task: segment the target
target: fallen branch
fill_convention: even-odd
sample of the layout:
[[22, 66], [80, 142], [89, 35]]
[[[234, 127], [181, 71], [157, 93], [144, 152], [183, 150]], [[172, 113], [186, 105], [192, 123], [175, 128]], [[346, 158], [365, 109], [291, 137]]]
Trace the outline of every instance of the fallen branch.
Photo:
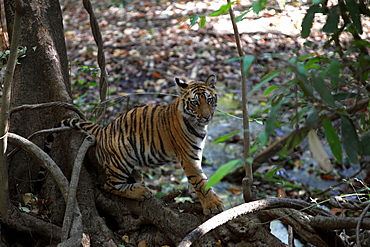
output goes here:
[[[307, 214], [295, 209], [285, 208], [280, 208], [276, 209], [273, 209], [265, 211], [264, 214], [268, 214], [269, 218], [278, 219], [284, 224], [290, 226], [301, 238], [305, 240], [309, 243], [314, 246], [322, 246], [320, 247], [328, 246], [326, 242], [322, 239], [314, 227], [312, 227], [309, 223], [312, 217], [307, 217]], [[330, 220], [333, 217], [329, 217]], [[334, 240], [334, 237], [331, 238]]]
[[67, 179], [62, 172], [57, 164], [51, 159], [49, 155], [45, 153], [42, 149], [35, 144], [24, 138], [16, 134], [12, 133], [8, 133], [7, 135], [9, 139], [9, 143], [18, 146], [38, 160], [41, 164], [53, 177], [58, 185], [58, 186], [61, 191], [66, 202], [68, 193], [69, 183]]
[[[336, 229], [355, 229], [359, 221], [359, 217], [345, 217], [341, 218], [341, 217], [330, 218], [323, 216], [318, 216], [320, 215], [316, 216], [310, 220], [310, 225], [313, 227], [318, 228], [335, 230]], [[370, 218], [366, 218], [361, 221], [361, 228], [364, 229], [370, 230]]]
[[360, 231], [362, 223], [366, 214], [367, 214], [370, 207], [370, 204], [368, 204], [363, 211], [360, 216], [358, 222], [356, 226], [356, 236], [357, 246], [360, 247], [361, 247], [360, 235]]
[[18, 135], [12, 133], [8, 133], [9, 142], [21, 148], [41, 162], [42, 166], [52, 175], [58, 185], [67, 204], [65, 220], [66, 227], [63, 225], [63, 240], [67, 240], [66, 239], [65, 235], [69, 233], [69, 229], [73, 218], [72, 233], [74, 233], [74, 237], [65, 244], [62, 243], [61, 246], [71, 246], [71, 242], [76, 243], [76, 240], [80, 242], [82, 235], [82, 223], [80, 210], [77, 203], [75, 203], [76, 188], [82, 161], [88, 148], [94, 143], [95, 139], [90, 136], [86, 137], [84, 144], [80, 149], [75, 163], [78, 168], [74, 168], [73, 187], [70, 186], [68, 181], [60, 169], [52, 159], [43, 150], [33, 143], [26, 139]]
[[187, 247], [191, 245], [194, 241], [213, 229], [241, 215], [255, 212], [268, 209], [279, 208], [293, 208], [307, 213], [311, 215], [321, 214], [330, 217], [335, 217], [333, 214], [320, 208], [314, 207], [316, 206], [303, 201], [294, 199], [276, 198], [269, 198], [256, 201], [245, 203], [216, 215], [199, 226], [186, 236], [180, 243], [177, 247]]
[[14, 229], [20, 232], [28, 233], [29, 234], [41, 236], [45, 239], [54, 240], [52, 241], [61, 242], [61, 237], [62, 231], [61, 227], [55, 225], [51, 223], [47, 222], [29, 214], [20, 212], [18, 209], [12, 206], [7, 219], [3, 219], [3, 221], [9, 228]]
[[[63, 227], [62, 232], [63, 232], [62, 241], [66, 241], [70, 235], [73, 239], [76, 235], [76, 241], [73, 245], [77, 246], [81, 243], [82, 233], [82, 228], [74, 228], [75, 231], [70, 231], [72, 222], [81, 221], [80, 214], [76, 217], [74, 214], [74, 209], [76, 205], [76, 195], [78, 183], [80, 175], [81, 167], [87, 151], [95, 142], [95, 135], [89, 135], [85, 137], [85, 138], [79, 150], [74, 163], [68, 194], [66, 210], [63, 223]], [[76, 225], [82, 225], [82, 222], [80, 222]]]

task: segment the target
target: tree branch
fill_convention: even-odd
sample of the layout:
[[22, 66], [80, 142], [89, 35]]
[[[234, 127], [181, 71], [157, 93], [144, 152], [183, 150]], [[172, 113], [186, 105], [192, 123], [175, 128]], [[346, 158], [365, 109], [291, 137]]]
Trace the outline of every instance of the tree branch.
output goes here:
[[53, 177], [57, 183], [59, 188], [61, 191], [66, 202], [68, 193], [69, 183], [67, 179], [62, 172], [57, 164], [51, 159], [49, 155], [44, 152], [43, 150], [33, 143], [26, 139], [16, 134], [12, 133], [8, 133], [7, 135], [9, 139], [9, 143], [18, 146], [38, 160], [41, 164]]
[[[253, 185], [253, 173], [252, 164], [246, 161], [249, 156], [250, 144], [250, 138], [249, 115], [247, 95], [247, 91], [248, 91], [246, 83], [246, 78], [243, 59], [241, 59], [240, 64], [242, 77], [241, 81], [242, 89], [242, 98], [243, 120], [243, 129], [249, 131], [243, 131], [243, 140], [244, 151], [243, 149], [244, 157], [245, 176], [242, 181], [243, 187], [243, 193], [244, 201], [248, 202], [256, 199], [256, 189]], [[234, 32], [235, 40], [237, 47], [239, 57], [243, 57], [244, 55], [243, 51], [241, 46], [240, 37], [237, 25], [235, 21], [235, 16], [232, 8], [230, 5], [229, 12]], [[226, 1], [230, 4], [232, 2], [229, 0]]]
[[330, 213], [320, 208], [313, 208], [316, 206], [303, 201], [294, 199], [276, 198], [269, 198], [256, 201], [245, 203], [216, 215], [199, 226], [185, 237], [180, 243], [177, 247], [187, 247], [191, 245], [194, 241], [213, 229], [241, 215], [246, 214], [252, 213], [263, 210], [277, 208], [293, 208], [305, 212], [309, 214], [321, 214], [327, 216], [336, 217]]
[[98, 109], [97, 114], [98, 122], [97, 120], [98, 124], [104, 115], [104, 112], [106, 107], [105, 100], [106, 100], [108, 83], [107, 82], [107, 74], [106, 69], [105, 58], [103, 48], [103, 43], [102, 36], [100, 30], [99, 25], [97, 21], [90, 1], [88, 0], [83, 0], [83, 4], [85, 8], [89, 14], [90, 18], [90, 24], [94, 39], [98, 47], [98, 59], [97, 59], [99, 67], [101, 72], [99, 84], [100, 88], [99, 92], [100, 96], [100, 106]]
[[[30, 140], [42, 134], [57, 133], [67, 131], [71, 129], [73, 127], [63, 126], [65, 127], [60, 127], [56, 128], [46, 129], [38, 131], [27, 137], [27, 140]], [[16, 154], [20, 149], [19, 147], [15, 147], [12, 151], [8, 153], [7, 158], [9, 158]]]
[[15, 107], [10, 110], [10, 114], [12, 114], [16, 112], [28, 109], [41, 109], [53, 107], [64, 107], [64, 108], [72, 110], [72, 111], [76, 112], [81, 119], [86, 120], [86, 118], [79, 108], [72, 104], [65, 102], [47, 102], [49, 103], [33, 104], [26, 104], [16, 107]]
[[[331, 230], [340, 229], [355, 229], [359, 221], [359, 217], [337, 217], [333, 218], [333, 217], [329, 218], [324, 216], [318, 216], [320, 215], [316, 216], [310, 220], [310, 224], [312, 227], [326, 229], [333, 229]], [[361, 228], [364, 229], [370, 230], [370, 218], [366, 218], [362, 220], [361, 224]]]
[[[77, 236], [77, 239], [82, 237], [82, 228], [73, 228], [77, 231], [73, 232], [70, 232], [72, 222], [81, 221], [81, 217], [76, 217], [72, 214], [74, 214], [74, 210], [76, 203], [76, 193], [82, 164], [86, 154], [87, 150], [94, 144], [95, 140], [95, 135], [89, 135], [85, 137], [85, 138], [81, 146], [75, 159], [75, 162], [73, 168], [68, 194], [66, 210], [63, 223], [63, 227], [62, 232], [63, 232], [62, 241], [66, 241], [70, 235], [72, 237]], [[74, 244], [78, 245], [81, 241], [80, 240]], [[81, 225], [82, 227], [82, 222], [80, 222], [76, 225]]]
[[2, 188], [0, 192], [0, 215], [3, 219], [7, 217], [11, 206], [9, 198], [8, 181], [8, 167], [6, 155], [7, 143], [7, 135], [9, 128], [9, 113], [11, 97], [11, 92], [12, 84], [14, 73], [18, 52], [19, 41], [21, 33], [21, 17], [24, 12], [23, 4], [21, 0], [15, 0], [15, 11], [13, 31], [10, 49], [10, 53], [4, 77], [4, 82], [2, 96], [2, 103], [0, 113], [0, 188]]
[[[41, 162], [43, 167], [52, 175], [58, 185], [67, 204], [65, 220], [67, 227], [63, 227], [63, 239], [65, 239], [65, 231], [68, 234], [70, 226], [71, 225], [69, 221], [73, 216], [73, 227], [72, 227], [74, 235], [71, 241], [68, 241], [67, 245], [71, 246], [72, 242], [80, 241], [82, 236], [82, 223], [80, 210], [77, 203], [75, 203], [76, 188], [77, 184], [82, 161], [89, 146], [96, 140], [90, 136], [86, 137], [84, 144], [80, 149], [75, 162], [76, 167], [74, 168], [73, 187], [70, 187], [68, 181], [60, 169], [50, 157], [42, 150], [38, 146], [26, 139], [22, 137], [12, 133], [8, 133], [9, 142], [15, 145], [20, 147]], [[76, 215], [72, 216], [73, 212]], [[75, 235], [79, 234], [79, 236]]]
[[[268, 159], [284, 148], [290, 138], [301, 133], [305, 131], [308, 131], [308, 127], [305, 126], [295, 130], [290, 133], [269, 146], [264, 150], [254, 157], [254, 163], [261, 164], [268, 161]], [[357, 101], [352, 105], [345, 110], [349, 114], [353, 114], [358, 111], [364, 108], [366, 108], [370, 100], [370, 98], [364, 98]], [[336, 120], [340, 118], [340, 115], [337, 113], [333, 113], [328, 116], [332, 121]], [[319, 127], [321, 123], [320, 121], [319, 125]]]
[[60, 243], [62, 231], [61, 227], [59, 227], [53, 224], [40, 219], [34, 216], [30, 215], [26, 213], [22, 213], [17, 209], [12, 205], [9, 216], [7, 218], [4, 222], [9, 228], [15, 229], [18, 231], [31, 234], [36, 234], [43, 237], [43, 238], [53, 240]]

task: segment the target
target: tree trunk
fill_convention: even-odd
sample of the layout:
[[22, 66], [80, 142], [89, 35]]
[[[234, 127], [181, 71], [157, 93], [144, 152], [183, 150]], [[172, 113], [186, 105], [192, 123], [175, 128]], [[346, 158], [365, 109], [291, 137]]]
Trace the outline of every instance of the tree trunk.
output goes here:
[[[16, 67], [12, 88], [12, 96], [11, 107], [27, 104], [36, 104], [56, 101], [72, 103], [66, 47], [60, 6], [58, 0], [46, 0], [41, 2], [24, 0], [25, 11], [22, 22], [20, 45], [27, 48], [26, 56], [19, 59], [19, 63]], [[11, 115], [10, 122], [10, 132], [26, 137], [39, 130], [53, 127], [58, 122], [65, 118], [75, 115], [73, 111], [60, 108], [49, 108], [45, 109], [32, 109], [19, 111]], [[9, 184], [11, 199], [19, 200], [24, 193], [34, 193], [34, 185], [40, 170], [40, 165], [24, 152], [20, 151], [9, 160]], [[64, 205], [63, 198], [49, 175], [45, 187], [45, 197], [48, 196], [52, 199], [51, 210], [55, 210], [59, 223], [63, 220]], [[56, 152], [53, 158], [65, 173], [69, 175], [73, 162], [73, 152]], [[14, 1], [5, 1], [7, 23], [9, 32], [12, 32], [14, 13]], [[67, 134], [63, 141], [55, 143], [62, 150], [75, 149], [79, 146], [72, 144]], [[41, 136], [31, 140], [42, 148], [45, 136]], [[9, 146], [8, 151], [13, 148]]]

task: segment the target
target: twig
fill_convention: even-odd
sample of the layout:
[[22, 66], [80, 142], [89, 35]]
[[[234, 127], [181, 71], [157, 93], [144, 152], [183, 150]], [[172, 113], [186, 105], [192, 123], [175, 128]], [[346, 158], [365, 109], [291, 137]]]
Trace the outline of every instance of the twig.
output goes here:
[[97, 116], [98, 120], [97, 122], [99, 123], [104, 115], [106, 105], [107, 104], [103, 103], [106, 99], [107, 91], [108, 84], [107, 86], [107, 74], [106, 69], [105, 58], [103, 50], [103, 43], [102, 36], [100, 30], [99, 25], [97, 21], [90, 1], [88, 0], [83, 0], [83, 4], [90, 16], [90, 22], [91, 28], [94, 38], [95, 41], [98, 47], [98, 64], [101, 72], [99, 84], [100, 88], [99, 92], [100, 96], [100, 104], [104, 107], [99, 107], [98, 109]]
[[57, 164], [39, 147], [35, 144], [24, 138], [16, 134], [12, 133], [8, 133], [7, 135], [10, 143], [22, 148], [25, 151], [30, 154], [38, 160], [40, 161], [42, 166], [50, 173], [51, 173], [57, 184], [62, 193], [64, 199], [67, 201], [67, 198], [69, 183], [67, 179], [62, 172]]
[[[250, 144], [250, 131], [244, 131], [243, 134], [244, 156], [245, 176], [242, 181], [243, 187], [243, 191], [244, 201], [248, 202], [256, 199], [256, 193], [253, 192], [257, 191], [253, 188], [253, 173], [252, 164], [246, 161], [249, 156]], [[247, 95], [247, 91], [248, 91], [246, 83], [246, 76], [244, 72], [244, 64], [243, 59], [240, 62], [241, 71], [242, 77], [241, 81], [242, 87], [242, 98], [243, 120], [243, 130], [249, 130], [249, 117]], [[239, 57], [243, 57], [244, 55], [242, 50], [238, 28], [235, 22], [235, 16], [232, 8], [230, 5], [229, 12], [234, 32], [235, 40], [237, 47]], [[227, 0], [228, 4], [230, 4], [230, 0]]]
[[361, 245], [360, 236], [360, 232], [361, 224], [366, 214], [367, 214], [370, 207], [370, 204], [368, 204], [364, 209], [361, 214], [358, 220], [358, 222], [356, 226], [356, 236], [357, 246], [359, 247], [363, 246]]
[[[312, 227], [330, 230], [341, 229], [353, 229], [357, 226], [359, 219], [358, 217], [340, 217], [330, 218], [318, 215], [314, 217], [310, 220], [310, 224]], [[361, 227], [364, 229], [370, 230], [370, 219], [366, 218], [364, 219], [363, 219], [361, 223]]]
[[[73, 219], [77, 219], [74, 215], [74, 209], [76, 202], [76, 195], [79, 177], [82, 164], [87, 151], [95, 142], [95, 135], [89, 135], [85, 137], [85, 138], [82, 144], [79, 149], [78, 153], [75, 159], [69, 189], [67, 203], [66, 210], [63, 223], [63, 230], [62, 241], [66, 241], [70, 235], [72, 238], [73, 236], [82, 237], [82, 229], [78, 229], [78, 232], [70, 232], [70, 230]], [[76, 243], [77, 245], [80, 241]]]
[[22, 213], [19, 209], [12, 205], [8, 219], [1, 221], [8, 227], [11, 229], [16, 229], [17, 232], [23, 232], [29, 235], [35, 235], [43, 238], [52, 241], [60, 242], [61, 238], [61, 227], [54, 224], [38, 218], [32, 215], [26, 213]]
[[28, 109], [36, 109], [54, 107], [64, 107], [64, 108], [72, 110], [78, 114], [81, 119], [86, 120], [86, 118], [79, 108], [72, 104], [65, 102], [47, 102], [49, 103], [33, 104], [26, 104], [10, 109], [10, 114], [12, 114], [16, 112]]
[[199, 226], [185, 237], [180, 243], [177, 247], [187, 247], [191, 245], [194, 241], [213, 229], [237, 217], [238, 216], [263, 210], [277, 208], [292, 208], [304, 211], [310, 213], [322, 214], [326, 216], [330, 216], [335, 217], [335, 216], [328, 212], [320, 208], [312, 208], [315, 206], [303, 201], [294, 199], [276, 198], [270, 198], [261, 200], [245, 203], [216, 215]]
[[[67, 131], [73, 128], [71, 127], [65, 126], [63, 127], [48, 129], [41, 130], [34, 133], [28, 137], [27, 136], [27, 140], [32, 140], [33, 138], [38, 136], [42, 134], [57, 133]], [[15, 147], [7, 156], [7, 158], [9, 158], [16, 154], [20, 149], [19, 147]]]
[[[40, 161], [43, 167], [52, 175], [56, 182], [63, 196], [63, 197], [67, 204], [69, 201], [68, 194], [69, 196], [69, 183], [67, 179], [63, 173], [53, 160], [43, 150], [33, 143], [26, 139], [20, 136], [13, 133], [8, 133], [7, 135], [10, 143], [20, 147], [28, 153]], [[73, 229], [79, 229], [76, 231], [81, 231], [81, 237], [82, 235], [82, 223], [80, 210], [77, 203], [73, 203], [70, 207], [68, 212], [75, 214], [73, 224]], [[81, 238], [74, 238], [77, 239], [78, 240]], [[68, 246], [73, 246], [72, 244]], [[70, 241], [67, 243], [70, 244]], [[74, 194], [76, 193], [74, 190]]]
[[24, 9], [23, 4], [21, 0], [15, 0], [15, 10], [14, 23], [11, 42], [9, 58], [6, 69], [4, 77], [4, 82], [2, 96], [2, 103], [0, 113], [0, 188], [2, 188], [0, 194], [0, 215], [3, 219], [8, 217], [8, 212], [11, 206], [9, 198], [8, 181], [8, 167], [6, 155], [7, 143], [7, 135], [9, 128], [9, 114], [11, 95], [11, 86], [13, 79], [14, 73], [17, 57], [20, 35], [21, 35], [21, 17], [24, 13]]

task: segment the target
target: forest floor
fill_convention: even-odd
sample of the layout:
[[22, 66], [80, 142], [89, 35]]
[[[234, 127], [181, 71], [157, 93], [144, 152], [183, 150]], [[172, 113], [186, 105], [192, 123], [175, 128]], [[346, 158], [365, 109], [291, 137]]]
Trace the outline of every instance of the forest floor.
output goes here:
[[[241, 137], [236, 133], [229, 142], [215, 145], [213, 141], [219, 137], [242, 128], [241, 113], [241, 102], [240, 69], [238, 61], [227, 61], [238, 56], [231, 22], [229, 16], [207, 17], [227, 1], [216, 0], [206, 1], [106, 0], [105, 1], [91, 1], [102, 32], [109, 82], [109, 94], [110, 104], [106, 117], [108, 121], [132, 106], [153, 103], [170, 102], [176, 94], [174, 78], [178, 77], [183, 80], [205, 80], [209, 74], [217, 74], [217, 86], [220, 97], [219, 112], [210, 128], [209, 151], [205, 153], [205, 160], [212, 165], [205, 168], [208, 175], [224, 163], [233, 159], [241, 158]], [[309, 38], [305, 39], [300, 38], [301, 22], [308, 5], [288, 3], [283, 7], [276, 3], [257, 15], [251, 10], [238, 25], [241, 36], [243, 51], [247, 54], [255, 56], [255, 62], [247, 82], [249, 88], [256, 86], [264, 75], [275, 70], [286, 67], [290, 58], [312, 53], [319, 54], [330, 51], [330, 47], [323, 51], [325, 36], [320, 30], [325, 22], [325, 16], [318, 16]], [[64, 20], [67, 48], [70, 61], [72, 83], [75, 103], [91, 117], [99, 100], [96, 56], [97, 48], [90, 30], [89, 16], [80, 1], [72, 0], [61, 1]], [[280, 170], [279, 179], [273, 177], [262, 183], [260, 177], [272, 168], [274, 164], [263, 166], [257, 173], [256, 181], [261, 196], [288, 196], [308, 200], [312, 190], [324, 190], [341, 181], [339, 176], [325, 176], [317, 170], [317, 165], [303, 145], [302, 149]], [[265, 116], [259, 112], [269, 97], [262, 94], [263, 90], [270, 85], [280, 85], [290, 80], [283, 75], [276, 77], [249, 98], [251, 116], [257, 115], [261, 118]], [[167, 179], [156, 178], [156, 182], [163, 184], [175, 183], [170, 189], [184, 187], [180, 171], [164, 167], [161, 171], [148, 173], [148, 178], [159, 174], [168, 174]], [[240, 186], [227, 184], [217, 188], [225, 194], [224, 199], [230, 201], [230, 196], [235, 198], [230, 202], [233, 206], [241, 201]], [[193, 15], [206, 16], [206, 25], [201, 29], [198, 24], [191, 26], [189, 18]], [[242, 1], [233, 6], [237, 16], [252, 6], [249, 1]], [[257, 121], [253, 121], [251, 135], [253, 140], [263, 128]], [[339, 171], [344, 177], [355, 173], [358, 169], [347, 169], [342, 167]], [[369, 24], [365, 22], [363, 36], [370, 37]], [[286, 133], [277, 134], [281, 136]]]

